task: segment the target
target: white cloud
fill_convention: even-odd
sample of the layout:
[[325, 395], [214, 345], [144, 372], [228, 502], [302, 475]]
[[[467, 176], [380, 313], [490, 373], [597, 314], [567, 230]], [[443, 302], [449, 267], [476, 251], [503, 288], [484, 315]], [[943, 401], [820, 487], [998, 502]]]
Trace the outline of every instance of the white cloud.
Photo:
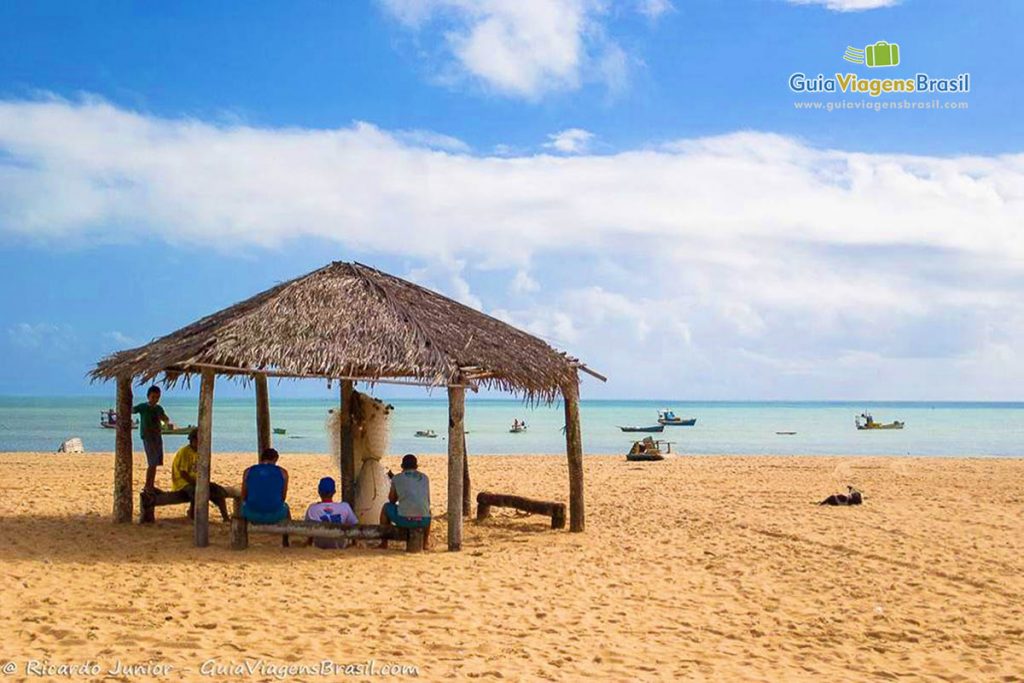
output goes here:
[[395, 131], [393, 134], [395, 138], [410, 145], [459, 153], [466, 153], [471, 151], [470, 146], [462, 140], [452, 136], [428, 130], [415, 129]]
[[[608, 4], [600, 0], [381, 0], [385, 9], [405, 27], [419, 33], [435, 23], [439, 25], [446, 52], [452, 61], [441, 80], [456, 82], [468, 78], [504, 95], [534, 99], [553, 91], [577, 89], [585, 81], [603, 82], [614, 92], [621, 91], [627, 79], [628, 61], [624, 52], [608, 35], [601, 22]], [[653, 19], [666, 10], [664, 1], [648, 0], [635, 8]]]
[[641, 14], [651, 19], [656, 19], [675, 8], [669, 0], [637, 0], [637, 11]]
[[594, 134], [583, 129], [575, 128], [571, 128], [552, 134], [548, 134], [549, 142], [543, 144], [545, 148], [552, 149], [565, 154], [579, 154], [587, 152], [589, 149], [590, 141], [594, 138]]
[[525, 269], [519, 269], [516, 273], [509, 287], [509, 291], [514, 295], [520, 295], [535, 292], [539, 290], [540, 286], [534, 278]]
[[13, 345], [29, 350], [46, 349], [63, 350], [69, 348], [74, 339], [74, 332], [70, 326], [61, 324], [21, 322], [7, 327], [7, 336]]
[[106, 332], [103, 336], [117, 347], [122, 348], [130, 347], [138, 345], [138, 341], [131, 337], [119, 331], [115, 331]]
[[791, 4], [806, 5], [814, 4], [823, 6], [830, 10], [842, 12], [848, 12], [861, 11], [893, 6], [899, 3], [902, 0], [788, 0]]
[[[334, 130], [272, 129], [150, 117], [96, 101], [77, 102], [0, 101], [0, 232], [7, 241], [70, 245], [136, 240], [139, 235], [231, 251], [313, 238], [428, 264], [412, 275], [477, 308], [491, 308], [550, 338], [562, 341], [603, 369], [634, 375], [640, 370], [668, 396], [676, 386], [700, 386], [700, 396], [801, 395], [794, 388], [812, 376], [853, 396], [857, 387], [904, 392], [923, 386], [993, 388], [983, 399], [1016, 395], [1011, 379], [1024, 377], [1024, 357], [1006, 353], [1024, 333], [1024, 154], [946, 157], [865, 153], [813, 147], [791, 137], [753, 132], [677, 141], [654, 148], [597, 156], [483, 156], [429, 149], [365, 123]], [[492, 274], [479, 270], [501, 268], [515, 300], [504, 301], [505, 287], [485, 286]], [[9, 327], [8, 336], [30, 343], [37, 329]], [[677, 354], [687, 361], [660, 368], [654, 360]], [[532, 289], [530, 272], [544, 273], [545, 291]], [[860, 359], [862, 372], [844, 359]]]

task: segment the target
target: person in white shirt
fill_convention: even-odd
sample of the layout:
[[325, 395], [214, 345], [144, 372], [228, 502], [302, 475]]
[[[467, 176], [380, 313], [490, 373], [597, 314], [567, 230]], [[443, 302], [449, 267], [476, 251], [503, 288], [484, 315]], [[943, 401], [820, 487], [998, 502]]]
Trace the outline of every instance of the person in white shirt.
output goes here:
[[[308, 521], [326, 522], [346, 526], [354, 526], [358, 524], [358, 519], [349, 504], [344, 502], [334, 502], [333, 498], [336, 492], [336, 487], [334, 479], [330, 477], [324, 477], [319, 481], [318, 490], [320, 502], [312, 504], [308, 507], [305, 518]], [[307, 544], [312, 544], [321, 549], [339, 549], [347, 547], [349, 541], [341, 539], [310, 538]]]

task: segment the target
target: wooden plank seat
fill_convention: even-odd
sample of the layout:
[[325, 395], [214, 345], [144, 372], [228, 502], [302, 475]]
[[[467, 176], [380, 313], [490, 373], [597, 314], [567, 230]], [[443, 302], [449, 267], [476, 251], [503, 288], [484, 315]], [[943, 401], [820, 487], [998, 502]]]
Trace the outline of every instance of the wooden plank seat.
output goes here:
[[[190, 500], [188, 495], [184, 490], [178, 491], [164, 491], [159, 489], [151, 492], [141, 491], [139, 495], [139, 523], [155, 523], [155, 508], [165, 506], [188, 504]], [[241, 503], [241, 491], [238, 487], [224, 486], [226, 492], [233, 502], [233, 512], [238, 513]]]
[[280, 535], [284, 546], [289, 546], [289, 537], [293, 535], [314, 538], [358, 540], [376, 540], [401, 541], [405, 542], [407, 552], [422, 552], [425, 538], [424, 529], [405, 529], [392, 526], [374, 525], [360, 525], [348, 527], [328, 522], [285, 520], [272, 524], [257, 524], [249, 522], [236, 513], [232, 518], [231, 529], [231, 545], [234, 550], [245, 550], [249, 545], [249, 533], [258, 533]]
[[533, 514], [545, 515], [551, 517], [551, 529], [561, 529], [565, 527], [566, 519], [566, 505], [562, 503], [532, 499], [518, 496], [485, 492], [480, 492], [477, 497], [478, 508], [477, 513], [477, 521], [488, 518], [491, 507], [507, 507]]

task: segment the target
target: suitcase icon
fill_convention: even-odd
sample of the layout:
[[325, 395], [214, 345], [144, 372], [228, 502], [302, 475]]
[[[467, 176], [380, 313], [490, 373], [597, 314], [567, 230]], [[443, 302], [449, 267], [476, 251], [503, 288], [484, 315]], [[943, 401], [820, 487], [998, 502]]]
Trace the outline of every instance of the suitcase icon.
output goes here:
[[899, 48], [898, 44], [879, 41], [872, 45], [865, 46], [866, 60], [867, 67], [884, 67], [897, 66], [900, 61]]

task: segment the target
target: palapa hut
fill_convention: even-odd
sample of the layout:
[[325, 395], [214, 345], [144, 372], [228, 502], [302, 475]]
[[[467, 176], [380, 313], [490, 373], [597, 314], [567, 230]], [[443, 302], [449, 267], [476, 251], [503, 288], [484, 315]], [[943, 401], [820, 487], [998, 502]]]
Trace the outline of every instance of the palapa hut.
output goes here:
[[[570, 497], [570, 531], [584, 530], [584, 499], [581, 437], [578, 404], [579, 369], [603, 379], [578, 361], [525, 332], [425, 288], [361, 264], [336, 262], [277, 286], [136, 349], [117, 352], [99, 362], [91, 374], [94, 380], [117, 380], [117, 414], [129, 416], [132, 406], [132, 382], [162, 381], [169, 386], [198, 374], [201, 378], [198, 422], [200, 443], [194, 526], [195, 546], [208, 546], [208, 513], [213, 395], [216, 375], [253, 380], [256, 396], [256, 416], [259, 451], [272, 445], [267, 378], [315, 378], [340, 381], [342, 458], [340, 473], [343, 499], [351, 503], [354, 489], [352, 437], [348, 416], [354, 381], [447, 387], [449, 406], [448, 470], [448, 549], [460, 550], [462, 536], [464, 451], [463, 427], [465, 388], [491, 387], [514, 393], [533, 403], [564, 399]], [[114, 482], [114, 520], [121, 523], [132, 520], [132, 421], [123, 418], [117, 422]]]

